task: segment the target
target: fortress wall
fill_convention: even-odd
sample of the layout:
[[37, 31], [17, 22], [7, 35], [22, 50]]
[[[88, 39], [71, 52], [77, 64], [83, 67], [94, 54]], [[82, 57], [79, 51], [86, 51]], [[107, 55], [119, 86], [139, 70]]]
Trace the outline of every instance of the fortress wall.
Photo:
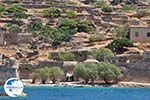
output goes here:
[[14, 68], [0, 67], [0, 84], [4, 84], [5, 81], [10, 78], [16, 78], [17, 76], [17, 70], [18, 69]]

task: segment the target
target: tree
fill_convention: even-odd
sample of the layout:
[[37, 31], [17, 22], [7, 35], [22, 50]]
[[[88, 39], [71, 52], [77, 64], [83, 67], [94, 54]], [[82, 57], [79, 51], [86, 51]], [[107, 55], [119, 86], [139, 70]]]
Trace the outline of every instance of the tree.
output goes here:
[[40, 78], [39, 69], [35, 69], [32, 74], [32, 84], [34, 84], [37, 78], [38, 80]]
[[[36, 78], [40, 78], [41, 79], [41, 83], [44, 84], [46, 84], [47, 78], [48, 80], [49, 75], [48, 70], [47, 72], [46, 68], [38, 68], [40, 69], [36, 69], [34, 72], [34, 77], [35, 75], [34, 80]], [[33, 82], [34, 82], [34, 81], [33, 80]]]
[[60, 67], [52, 67], [49, 72], [49, 76], [52, 81], [53, 84], [55, 84], [57, 80], [62, 79], [62, 77], [64, 74], [64, 73]]
[[86, 81], [85, 82], [86, 84], [90, 81], [88, 80], [91, 80], [93, 85], [94, 83], [94, 81], [97, 77], [97, 65], [93, 63], [80, 63], [78, 64], [77, 64], [74, 70], [76, 71], [74, 71], [76, 76], [76, 77], [81, 78]]
[[124, 47], [132, 47], [133, 46], [133, 42], [126, 38], [120, 38], [122, 39], [117, 39], [111, 42], [107, 47], [113, 51], [117, 53], [121, 53], [126, 50], [125, 49]]
[[119, 78], [121, 78], [123, 76], [120, 69], [114, 65], [109, 63], [104, 62], [100, 62], [97, 66], [98, 74], [99, 78], [103, 79], [104, 80], [106, 84], [108, 84], [113, 81], [113, 82], [117, 83]]
[[89, 77], [91, 80], [92, 85], [94, 85], [95, 78], [96, 80], [98, 76], [97, 65], [98, 64], [92, 63], [85, 63], [86, 69], [87, 67], [87, 72], [89, 75]]
[[94, 32], [92, 31], [94, 30], [92, 22], [88, 20], [82, 20], [84, 21], [79, 21], [77, 26], [78, 28], [78, 32], [88, 32], [86, 33], [90, 32]]
[[102, 48], [96, 51], [92, 52], [92, 54], [96, 59], [100, 61], [104, 61], [105, 57], [113, 57], [114, 56], [113, 52], [109, 49], [105, 48]]

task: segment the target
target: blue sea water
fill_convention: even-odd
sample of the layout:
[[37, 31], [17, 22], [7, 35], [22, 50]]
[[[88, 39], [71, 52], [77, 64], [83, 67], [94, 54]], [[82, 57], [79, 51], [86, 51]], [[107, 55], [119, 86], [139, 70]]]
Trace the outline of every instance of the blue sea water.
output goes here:
[[[24, 92], [28, 94], [28, 96], [26, 97], [19, 97], [15, 98], [7, 97], [0, 97], [0, 100], [150, 100], [150, 89], [142, 88], [71, 88], [53, 87], [25, 87], [25, 88]], [[4, 92], [4, 91], [2, 87], [0, 87], [0, 92]]]

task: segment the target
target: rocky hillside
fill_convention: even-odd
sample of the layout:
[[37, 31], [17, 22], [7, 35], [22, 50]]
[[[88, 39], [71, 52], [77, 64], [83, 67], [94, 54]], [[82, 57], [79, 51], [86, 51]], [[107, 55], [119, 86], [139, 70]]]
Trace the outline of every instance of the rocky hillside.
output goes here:
[[[28, 1], [24, 0], [10, 0], [12, 1], [5, 0], [1, 0], [0, 7], [0, 28], [3, 28], [11, 36], [15, 33], [23, 33], [23, 37], [28, 36], [24, 34], [28, 33], [32, 34], [32, 40], [28, 41], [18, 42], [13, 43], [12, 41], [7, 39], [5, 44], [0, 47], [0, 53], [10, 57], [11, 56], [18, 56], [17, 53], [21, 53], [23, 55], [22, 61], [24, 61], [30, 53], [35, 53], [35, 51], [38, 51], [38, 56], [28, 60], [33, 61], [36, 59], [41, 60], [47, 60], [49, 52], [55, 52], [78, 51], [91, 51], [106, 47], [110, 49], [115, 53], [124, 53], [124, 51], [129, 50], [137, 52], [141, 52], [145, 50], [149, 49], [149, 44], [146, 45], [142, 43], [135, 43], [134, 47], [133, 49], [133, 45], [126, 44], [131, 42], [128, 37], [129, 30], [132, 25], [136, 26], [141, 25], [149, 25], [149, 21], [144, 21], [144, 19], [148, 19], [150, 16], [150, 12], [148, 8], [150, 3], [146, 0], [147, 1], [141, 0], [127, 0], [123, 1], [113, 0], [103, 0], [99, 1], [91, 0], [62, 0], [64, 1], [58, 0], [32, 0]], [[126, 42], [124, 42], [123, 38], [127, 38]], [[17, 39], [20, 38], [18, 35]]]

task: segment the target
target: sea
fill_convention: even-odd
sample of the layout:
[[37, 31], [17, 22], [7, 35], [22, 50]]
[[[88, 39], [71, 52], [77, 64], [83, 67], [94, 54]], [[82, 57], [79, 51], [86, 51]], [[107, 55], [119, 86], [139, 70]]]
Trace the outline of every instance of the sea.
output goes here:
[[[150, 89], [148, 88], [118, 88], [104, 87], [100, 87], [84, 88], [78, 87], [80, 88], [70, 87], [46, 87], [42, 86], [40, 87], [25, 87], [24, 92], [28, 95], [25, 97], [9, 97], [3, 96], [5, 97], [0, 97], [0, 100], [150, 100]], [[3, 87], [0, 87], [0, 93], [4, 93], [4, 91]]]

